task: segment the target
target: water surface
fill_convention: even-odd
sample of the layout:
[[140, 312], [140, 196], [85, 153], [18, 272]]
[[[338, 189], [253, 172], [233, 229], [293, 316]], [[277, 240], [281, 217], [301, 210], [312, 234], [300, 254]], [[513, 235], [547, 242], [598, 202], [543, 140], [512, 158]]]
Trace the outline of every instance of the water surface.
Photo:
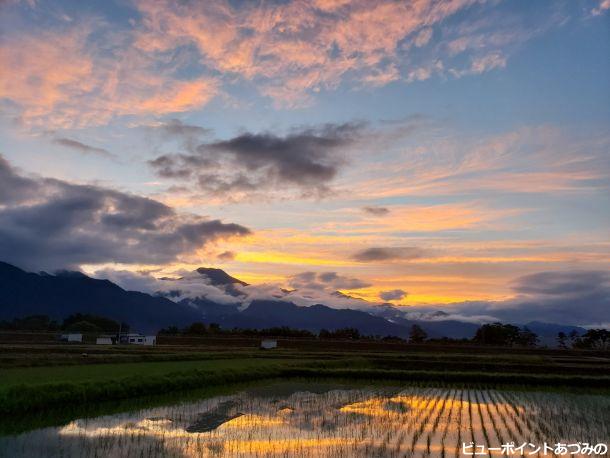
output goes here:
[[194, 457], [216, 456], [247, 457], [277, 456], [286, 457], [369, 457], [415, 456], [448, 457], [463, 456], [462, 443], [472, 443], [495, 447], [508, 442], [537, 444], [563, 442], [608, 442], [610, 419], [610, 396], [557, 393], [410, 387], [354, 387], [344, 385], [279, 383], [245, 390], [235, 394], [89, 419], [77, 419], [58, 427], [44, 428], [17, 435], [0, 438], [0, 455], [14, 457]]

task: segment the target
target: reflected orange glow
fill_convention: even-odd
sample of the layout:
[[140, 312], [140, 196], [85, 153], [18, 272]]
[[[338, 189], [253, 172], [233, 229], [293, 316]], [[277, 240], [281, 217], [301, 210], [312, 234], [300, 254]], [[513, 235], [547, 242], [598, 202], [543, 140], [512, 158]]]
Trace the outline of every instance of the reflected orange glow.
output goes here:
[[[227, 421], [202, 432], [189, 430], [189, 425], [208, 411], [217, 417], [216, 408], [227, 405], [225, 401], [204, 401], [200, 404], [184, 405], [139, 413], [133, 418], [111, 423], [111, 418], [88, 421], [75, 421], [59, 429], [59, 436], [97, 439], [105, 447], [114, 443], [122, 444], [122, 450], [138, 451], [147, 437], [160, 441], [159, 457], [166, 450], [174, 450], [187, 457], [210, 456], [298, 456], [311, 457], [334, 456], [366, 456], [377, 451], [390, 449], [402, 454], [432, 453], [436, 456], [455, 453], [457, 440], [469, 441], [472, 436], [480, 442], [498, 443], [503, 436], [516, 440], [536, 437], [529, 425], [545, 422], [547, 428], [553, 428], [543, 413], [563, 398], [546, 393], [524, 395], [490, 390], [426, 389], [412, 387], [382, 394], [366, 390], [333, 390], [321, 393], [299, 392], [285, 397], [282, 402], [288, 405], [278, 408], [276, 399], [244, 395], [231, 397], [232, 410], [226, 412]], [[574, 433], [578, 433], [578, 426], [573, 425]], [[529, 414], [531, 421], [524, 421]], [[583, 406], [589, 401], [583, 398]]]
[[253, 414], [245, 414], [237, 417], [223, 423], [220, 428], [240, 428], [263, 427], [272, 427], [281, 425], [285, 422], [280, 418], [267, 417]]

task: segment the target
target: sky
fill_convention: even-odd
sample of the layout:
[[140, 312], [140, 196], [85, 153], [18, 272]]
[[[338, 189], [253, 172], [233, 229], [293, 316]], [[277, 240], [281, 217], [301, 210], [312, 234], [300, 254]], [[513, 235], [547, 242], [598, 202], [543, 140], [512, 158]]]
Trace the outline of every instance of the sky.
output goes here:
[[441, 309], [469, 316], [506, 316], [594, 325], [610, 324], [610, 1], [413, 0], [209, 1], [120, 0], [78, 1], [0, 1], [0, 259], [32, 271], [70, 268], [114, 279], [128, 288], [182, 275], [200, 266], [218, 267], [266, 292], [272, 287], [309, 291], [302, 296], [336, 305], [389, 303], [418, 310]]

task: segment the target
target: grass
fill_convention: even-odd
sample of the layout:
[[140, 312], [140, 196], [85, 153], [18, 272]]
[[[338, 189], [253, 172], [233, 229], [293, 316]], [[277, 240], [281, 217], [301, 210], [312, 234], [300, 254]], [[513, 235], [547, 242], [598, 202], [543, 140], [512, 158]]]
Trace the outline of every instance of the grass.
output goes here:
[[[391, 380], [407, 382], [533, 386], [540, 387], [575, 387], [602, 390], [610, 386], [610, 359], [597, 357], [575, 362], [571, 357], [565, 361], [552, 355], [540, 354], [525, 355], [505, 354], [445, 354], [437, 349], [428, 353], [416, 352], [401, 353], [339, 350], [322, 352], [281, 349], [268, 352], [247, 348], [229, 351], [219, 351], [161, 346], [147, 349], [125, 347], [61, 346], [12, 345], [0, 348], [0, 413], [39, 412], [46, 409], [107, 401], [116, 401], [160, 394], [278, 377], [337, 378], [348, 380]], [[47, 366], [39, 366], [47, 358]], [[87, 351], [87, 358], [80, 356]]]
[[104, 382], [137, 376], [144, 378], [163, 376], [177, 372], [200, 371], [217, 371], [227, 369], [241, 369], [246, 370], [259, 368], [288, 361], [283, 359], [268, 359], [264, 360], [247, 358], [241, 359], [214, 359], [191, 361], [152, 362], [79, 365], [23, 368], [15, 368], [0, 370], [0, 390], [10, 387], [22, 385], [32, 386], [51, 383], [57, 383]]
[[177, 372], [166, 368], [152, 372], [145, 372], [137, 376], [92, 378], [85, 375], [77, 381], [53, 381], [48, 383], [9, 385], [0, 391], [0, 414], [35, 412], [45, 409], [115, 400], [127, 399], [177, 391], [224, 385], [281, 376], [288, 367], [278, 361], [255, 366], [248, 364], [222, 365], [215, 367], [203, 366]]
[[516, 373], [482, 372], [472, 371], [468, 372], [448, 371], [412, 370], [385, 370], [361, 368], [325, 368], [321, 369], [293, 368], [288, 371], [291, 376], [306, 377], [334, 377], [351, 380], [390, 380], [411, 382], [416, 381], [437, 382], [461, 384], [478, 384], [488, 386], [528, 386], [597, 388], [607, 390], [610, 385], [610, 377], [596, 377], [583, 375], [571, 376]]
[[[547, 349], [533, 349], [526, 352], [522, 349], [427, 345], [388, 345], [379, 343], [338, 341], [339, 342], [279, 339], [279, 348], [270, 353], [274, 355], [281, 353], [282, 357], [295, 358], [321, 357], [325, 358], [347, 357], [355, 355], [370, 356], [395, 360], [405, 360], [420, 364], [424, 362], [463, 363], [468, 361], [497, 364], [511, 363], [550, 368], [571, 366], [588, 370], [600, 365], [608, 367], [610, 363], [607, 352], [560, 351]], [[166, 345], [135, 348], [131, 346], [105, 346], [50, 343], [44, 344], [33, 342], [3, 342], [0, 334], [0, 368], [63, 365], [190, 360], [217, 358], [252, 357], [261, 358], [268, 357], [267, 353], [258, 350], [259, 339], [190, 339], [197, 344]]]
[[[356, 361], [335, 363], [329, 362], [297, 366], [293, 360], [219, 360], [203, 362], [145, 363], [118, 365], [82, 366], [65, 367], [67, 374], [56, 367], [47, 368], [15, 369], [6, 372], [21, 372], [20, 377], [27, 376], [27, 371], [36, 371], [38, 378], [28, 383], [19, 382], [16, 374], [12, 374], [12, 379], [0, 386], [0, 414], [31, 412], [57, 407], [134, 398], [175, 391], [179, 391], [273, 378], [303, 377], [308, 378], [334, 377], [346, 380], [391, 380], [407, 382], [421, 381], [446, 383], [554, 386], [574, 386], [596, 388], [604, 388], [610, 386], [610, 378], [557, 376], [463, 372], [417, 371], [386, 370], [354, 368]], [[344, 364], [350, 368], [336, 367]]]
[[[6, 369], [0, 372], [0, 414], [35, 412], [45, 409], [104, 401], [128, 399], [177, 391], [181, 391], [277, 377], [289, 376], [300, 365], [302, 369], [322, 370], [334, 367], [337, 363], [320, 361], [306, 365], [295, 359], [269, 358], [262, 359], [245, 358], [241, 359], [137, 363], [89, 365], [57, 367], [59, 366]], [[350, 360], [344, 360], [339, 364], [348, 364]]]

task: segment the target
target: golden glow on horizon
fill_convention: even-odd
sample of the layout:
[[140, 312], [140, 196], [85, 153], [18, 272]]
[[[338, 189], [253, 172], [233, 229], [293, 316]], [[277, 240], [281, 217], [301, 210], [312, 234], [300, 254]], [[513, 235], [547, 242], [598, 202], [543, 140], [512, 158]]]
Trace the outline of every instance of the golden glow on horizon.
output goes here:
[[[539, 273], [599, 272], [573, 291], [592, 291], [591, 281], [606, 286], [610, 263], [608, 205], [610, 136], [605, 110], [591, 110], [608, 96], [605, 48], [594, 41], [606, 30], [609, 0], [585, 0], [592, 5], [574, 6], [577, 2], [530, 2], [537, 6], [523, 9], [521, 2], [355, 0], [207, 1], [136, 0], [125, 2], [0, 1], [3, 27], [0, 48], [0, 71], [1, 140], [0, 176], [18, 184], [0, 206], [3, 235], [8, 241], [4, 261], [50, 269], [73, 267], [152, 291], [157, 279], [187, 276], [199, 267], [215, 267], [251, 284], [252, 297], [281, 297], [276, 288], [290, 288], [304, 271], [317, 281], [300, 283], [343, 306], [335, 292], [378, 303], [384, 292], [409, 293], [395, 305], [451, 304], [466, 301], [518, 300], [535, 319], [565, 320], [569, 314], [548, 294], [520, 288], [518, 280]], [[522, 92], [525, 64], [542, 56], [548, 65], [533, 65], [545, 78], [558, 76], [563, 84]], [[85, 203], [64, 206], [76, 184], [97, 189]], [[540, 52], [563, 27], [566, 54]], [[420, 89], [436, 94], [422, 111]], [[597, 321], [597, 302], [584, 298], [593, 320]], [[318, 298], [310, 291], [294, 300], [299, 303]], [[584, 63], [596, 71], [569, 73]], [[204, 284], [203, 294], [223, 294]], [[566, 86], [591, 90], [564, 92]], [[544, 77], [526, 82], [541, 86]], [[379, 100], [392, 100], [390, 111]], [[480, 108], [461, 116], [474, 103]], [[524, 110], [505, 110], [516, 103]], [[485, 91], [462, 91], [467, 86]]]
[[245, 252], [243, 253], [238, 253], [236, 257], [236, 261], [251, 263], [280, 264], [286, 264], [304, 266], [354, 266], [356, 262], [350, 261], [335, 260], [294, 255], [278, 252]]

